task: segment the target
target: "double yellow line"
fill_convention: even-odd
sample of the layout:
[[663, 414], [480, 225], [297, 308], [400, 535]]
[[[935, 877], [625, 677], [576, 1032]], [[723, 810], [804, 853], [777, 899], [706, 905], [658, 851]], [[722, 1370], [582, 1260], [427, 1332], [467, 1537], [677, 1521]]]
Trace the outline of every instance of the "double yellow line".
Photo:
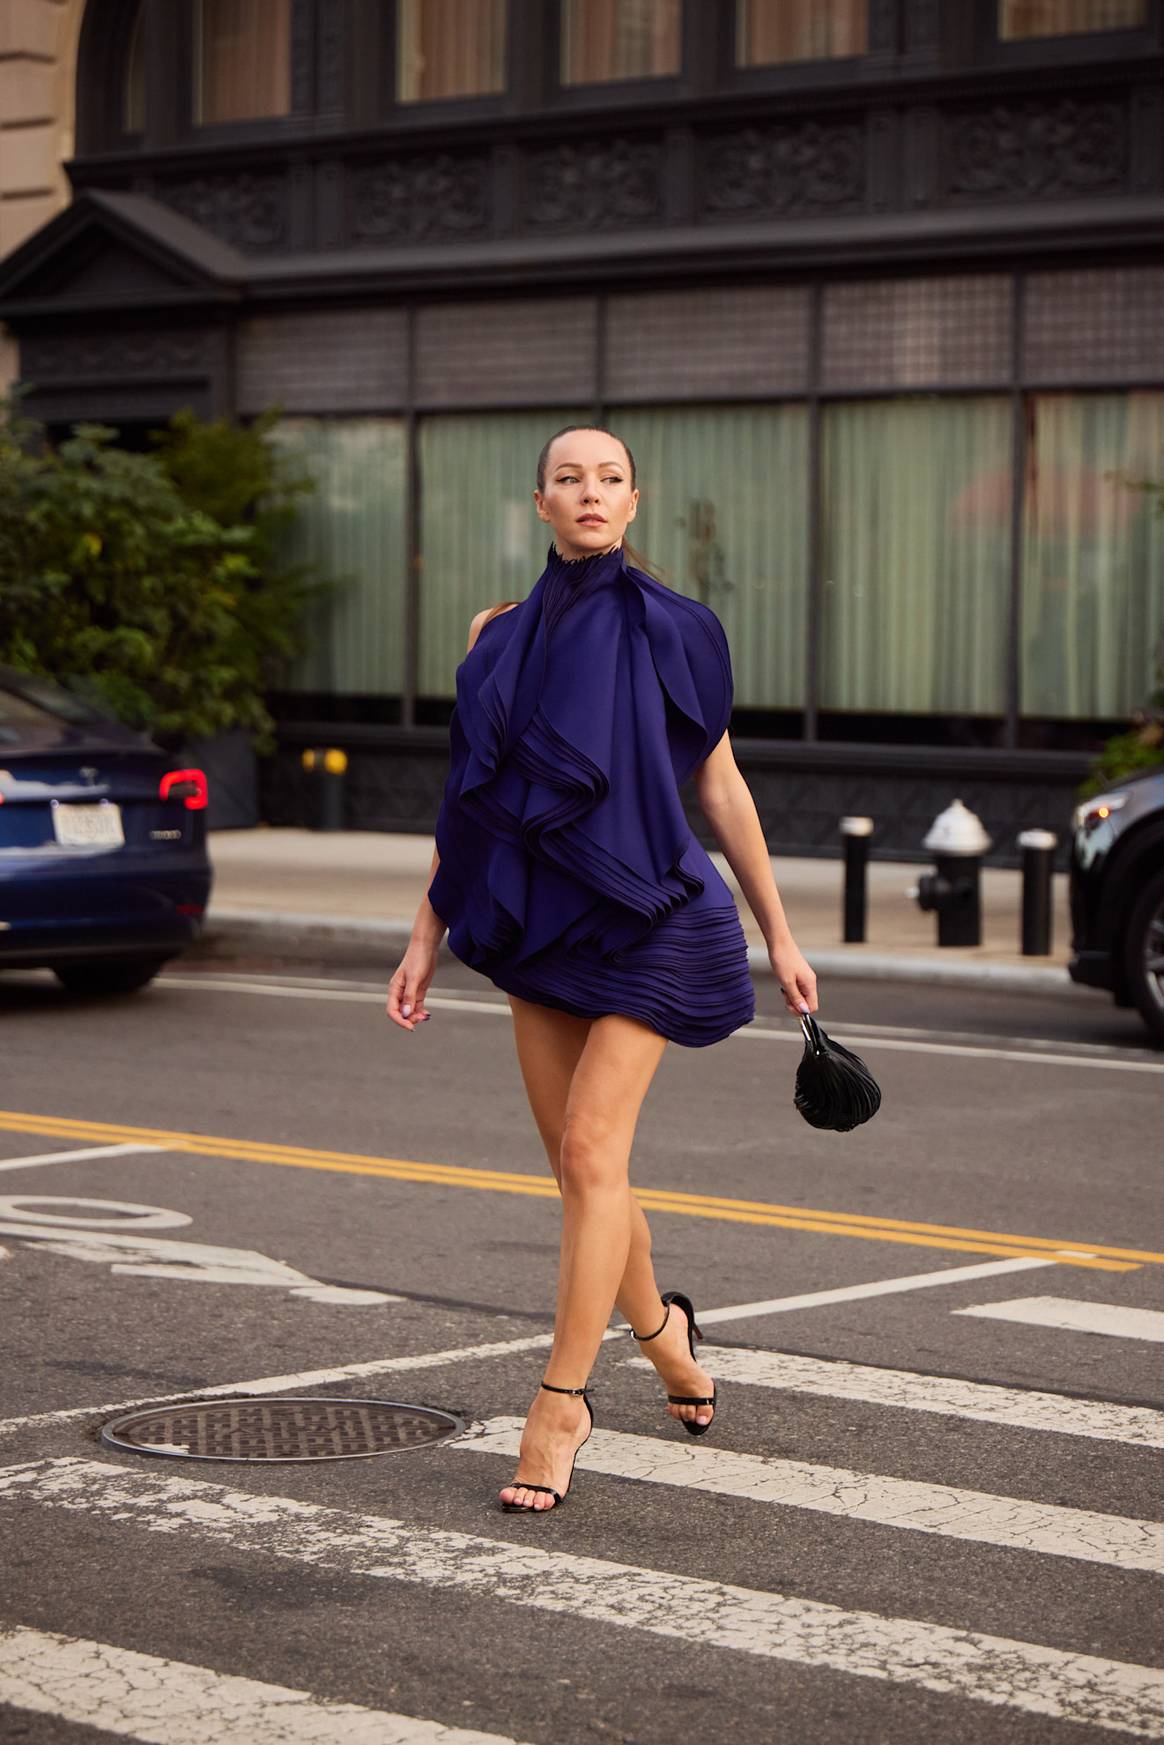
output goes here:
[[[635, 1187], [634, 1194], [645, 1210], [904, 1245], [1006, 1257], [1053, 1258], [1062, 1264], [1113, 1272], [1131, 1271], [1144, 1263], [1164, 1264], [1164, 1254], [1083, 1241], [1029, 1236], [653, 1188]], [[425, 1163], [168, 1130], [0, 1110], [0, 1130], [54, 1137], [86, 1145], [138, 1144], [176, 1152], [247, 1162], [354, 1174], [454, 1188], [558, 1198], [558, 1188], [551, 1176]]]

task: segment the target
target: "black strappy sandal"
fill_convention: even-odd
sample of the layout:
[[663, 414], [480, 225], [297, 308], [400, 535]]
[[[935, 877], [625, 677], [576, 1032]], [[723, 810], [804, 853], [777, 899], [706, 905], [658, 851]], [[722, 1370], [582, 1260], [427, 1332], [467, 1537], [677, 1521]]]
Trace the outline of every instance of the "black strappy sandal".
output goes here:
[[[588, 1386], [577, 1388], [564, 1388], [543, 1382], [539, 1385], [545, 1390], [582, 1397], [590, 1419], [590, 1428], [587, 1435], [575, 1450], [565, 1492], [560, 1493], [551, 1486], [523, 1481], [515, 1477], [511, 1482], [513, 1488], [546, 1492], [555, 1498], [553, 1509], [562, 1504], [570, 1492], [577, 1455], [589, 1439], [593, 1429], [594, 1417], [590, 1403]], [[506, 1512], [516, 1512], [526, 1514], [546, 1515], [553, 1512], [552, 1508], [538, 1509], [531, 1503], [501, 1502], [500, 1506]]]
[[[688, 1297], [682, 1293], [670, 1291], [662, 1294], [661, 1299], [666, 1309], [663, 1322], [655, 1332], [646, 1336], [633, 1335], [639, 1343], [645, 1343], [659, 1336], [668, 1325], [670, 1304], [674, 1303], [683, 1310], [687, 1318], [689, 1347], [692, 1360], [696, 1359], [695, 1338], [704, 1338], [695, 1321], [693, 1305]], [[694, 1419], [680, 1418], [679, 1421], [688, 1434], [695, 1436], [703, 1435], [715, 1421], [717, 1398], [717, 1385], [713, 1380], [713, 1394], [709, 1397], [667, 1395], [669, 1403], [713, 1406], [713, 1417], [705, 1424], [700, 1424]]]

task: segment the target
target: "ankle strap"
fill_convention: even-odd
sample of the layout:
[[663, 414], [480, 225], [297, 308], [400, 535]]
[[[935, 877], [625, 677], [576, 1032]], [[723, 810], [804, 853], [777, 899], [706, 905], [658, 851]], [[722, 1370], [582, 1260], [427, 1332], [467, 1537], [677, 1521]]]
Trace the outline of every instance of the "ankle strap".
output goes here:
[[569, 1395], [585, 1395], [589, 1390], [589, 1382], [582, 1387], [572, 1388], [562, 1387], [542, 1381], [540, 1386], [547, 1390]]
[[[664, 1319], [660, 1326], [651, 1334], [645, 1336], [633, 1335], [638, 1342], [648, 1342], [661, 1334], [668, 1324], [670, 1308], [669, 1301], [665, 1306]], [[633, 1333], [633, 1327], [630, 1331]]]

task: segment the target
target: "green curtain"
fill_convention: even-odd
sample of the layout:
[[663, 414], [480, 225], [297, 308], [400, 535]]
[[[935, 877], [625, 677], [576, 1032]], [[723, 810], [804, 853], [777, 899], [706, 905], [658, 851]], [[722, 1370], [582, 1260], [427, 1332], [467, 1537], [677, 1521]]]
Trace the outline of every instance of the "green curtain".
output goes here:
[[582, 409], [543, 409], [536, 412], [433, 415], [422, 421], [419, 434], [422, 568], [418, 692], [429, 698], [453, 698], [456, 667], [465, 656], [470, 620], [480, 610], [509, 599], [523, 600], [542, 572], [552, 536], [549, 526], [538, 518], [533, 498], [538, 454], [548, 438], [564, 425], [585, 423], [590, 414]]
[[1148, 699], [1164, 630], [1164, 520], [1148, 495], [1120, 481], [1125, 478], [1164, 479], [1164, 392], [1033, 396], [1028, 407], [1029, 447], [1025, 496], [1021, 660], [1021, 709], [1028, 716], [1118, 718]]
[[406, 446], [403, 420], [388, 418], [341, 420], [299, 418], [281, 420], [275, 434], [316, 482], [316, 492], [299, 500], [295, 523], [285, 539], [288, 560], [316, 563], [325, 575], [340, 579], [339, 589], [313, 612], [310, 645], [292, 674], [292, 688], [341, 694], [400, 695], [404, 684]]
[[666, 583], [710, 605], [724, 625], [732, 655], [736, 707], [802, 707], [806, 626], [808, 419], [803, 404], [774, 404], [761, 406], [621, 409], [611, 414], [610, 425], [629, 445], [636, 461], [639, 507], [626, 535]]
[[821, 703], [828, 709], [923, 713], [1000, 713], [1005, 711], [1012, 448], [1010, 404], [1006, 398], [922, 397], [827, 405], [822, 416], [822, 588]]

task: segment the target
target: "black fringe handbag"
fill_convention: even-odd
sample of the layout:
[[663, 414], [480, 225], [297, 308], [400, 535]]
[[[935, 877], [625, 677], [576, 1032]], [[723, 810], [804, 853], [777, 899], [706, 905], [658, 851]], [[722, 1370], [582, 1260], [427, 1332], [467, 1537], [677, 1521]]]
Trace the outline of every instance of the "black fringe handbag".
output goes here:
[[810, 1013], [800, 1013], [800, 1020], [805, 1039], [805, 1048], [796, 1073], [794, 1103], [806, 1121], [815, 1128], [845, 1132], [870, 1119], [881, 1105], [881, 1090], [866, 1064], [859, 1056], [829, 1037]]

